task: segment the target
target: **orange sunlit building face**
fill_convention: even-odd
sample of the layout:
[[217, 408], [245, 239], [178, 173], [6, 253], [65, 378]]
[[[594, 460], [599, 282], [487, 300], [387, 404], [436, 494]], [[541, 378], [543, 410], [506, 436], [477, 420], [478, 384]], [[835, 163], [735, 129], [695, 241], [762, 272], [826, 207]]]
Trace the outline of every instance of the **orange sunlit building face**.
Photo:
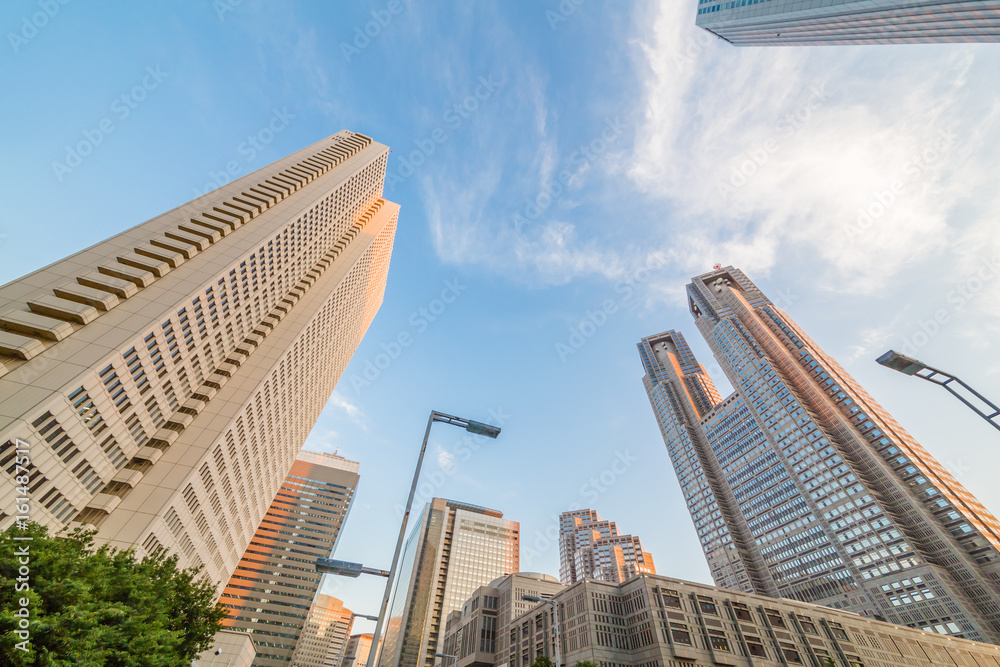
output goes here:
[[[318, 621], [324, 616], [350, 618], [350, 613], [334, 598], [320, 596], [326, 604], [313, 605], [322, 576], [315, 568], [316, 559], [330, 557], [347, 517], [358, 481], [358, 464], [336, 456], [302, 451], [293, 464], [219, 600], [230, 611], [223, 626], [251, 633], [258, 654], [254, 664], [263, 667], [287, 665], [296, 649], [312, 604]], [[337, 634], [342, 642], [347, 636], [347, 620]]]

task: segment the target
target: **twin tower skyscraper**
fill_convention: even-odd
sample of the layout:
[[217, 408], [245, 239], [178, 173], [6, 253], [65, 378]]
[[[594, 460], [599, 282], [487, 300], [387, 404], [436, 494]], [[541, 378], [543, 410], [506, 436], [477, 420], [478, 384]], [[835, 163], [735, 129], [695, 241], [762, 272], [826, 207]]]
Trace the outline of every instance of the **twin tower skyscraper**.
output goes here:
[[1000, 643], [1000, 522], [891, 417], [836, 361], [821, 349], [739, 270], [728, 266], [694, 278], [687, 288], [688, 306], [699, 330], [736, 391], [723, 399], [679, 332], [672, 330], [644, 338], [638, 346], [645, 372], [644, 383], [714, 580], [721, 587], [836, 607], [899, 624], [991, 643]]

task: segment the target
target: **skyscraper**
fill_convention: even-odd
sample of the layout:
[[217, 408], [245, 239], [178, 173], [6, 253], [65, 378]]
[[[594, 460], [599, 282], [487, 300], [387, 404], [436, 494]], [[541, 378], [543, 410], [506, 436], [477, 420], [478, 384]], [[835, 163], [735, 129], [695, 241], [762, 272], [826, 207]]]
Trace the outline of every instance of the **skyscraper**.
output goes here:
[[320, 594], [315, 597], [310, 607], [300, 634], [294, 645], [294, 652], [285, 655], [284, 660], [266, 662], [259, 660], [262, 651], [258, 650], [258, 664], [263, 665], [279, 664], [294, 667], [341, 667], [338, 662], [338, 656], [350, 655], [346, 646], [352, 619], [352, 612], [344, 607], [342, 601], [335, 597]]
[[563, 584], [569, 585], [585, 578], [593, 578], [616, 583], [621, 583], [641, 573], [655, 573], [655, 568], [651, 554], [643, 551], [641, 543], [637, 536], [620, 534], [615, 522], [602, 520], [596, 511], [588, 509], [565, 512], [560, 515], [560, 578]]
[[[317, 594], [322, 575], [315, 570], [315, 559], [329, 557], [334, 549], [351, 506], [358, 481], [359, 464], [333, 455], [302, 451], [297, 457], [219, 599], [231, 611], [223, 623], [225, 627], [251, 633], [257, 650], [256, 667], [273, 667], [286, 665], [293, 652], [304, 666], [317, 650], [316, 642], [328, 644], [332, 637], [346, 638], [350, 613], [337, 598]], [[333, 622], [338, 619], [344, 620], [342, 629]], [[340, 649], [339, 643], [330, 658]]]
[[964, 42], [1000, 42], [1000, 0], [704, 0], [699, 0], [696, 24], [736, 46], [785, 45], [885, 44]]
[[[228, 580], [382, 300], [399, 207], [381, 198], [388, 148], [363, 135], [342, 131], [164, 214], [0, 288], [0, 498], [6, 513], [23, 494], [15, 483], [16, 450], [28, 448], [30, 519], [58, 529], [74, 520], [98, 527], [97, 541], [136, 549], [140, 556], [161, 548], [180, 557], [180, 566], [204, 565], [206, 575], [219, 585]], [[10, 526], [19, 515], [0, 514], [0, 529]]]
[[415, 521], [398, 566], [379, 663], [383, 667], [432, 667], [445, 633], [445, 622], [449, 613], [460, 608], [476, 589], [506, 574], [515, 573], [519, 570], [519, 522], [504, 520], [501, 511], [434, 497]]
[[679, 333], [673, 330], [645, 338], [638, 345], [645, 372], [644, 382], [716, 584], [723, 587], [817, 603], [920, 628], [926, 627], [980, 641], [1000, 643], [1000, 523], [822, 349], [738, 270], [728, 267], [695, 278], [687, 287], [690, 309], [700, 330], [736, 392], [723, 400]]

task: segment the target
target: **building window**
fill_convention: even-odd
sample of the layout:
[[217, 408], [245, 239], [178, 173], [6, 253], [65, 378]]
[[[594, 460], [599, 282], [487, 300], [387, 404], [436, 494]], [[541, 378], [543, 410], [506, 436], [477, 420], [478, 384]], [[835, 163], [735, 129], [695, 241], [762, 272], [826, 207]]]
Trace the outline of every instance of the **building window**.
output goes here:
[[674, 643], [692, 645], [691, 636], [687, 629], [686, 625], [678, 623], [670, 623], [671, 631]]
[[699, 596], [698, 603], [700, 608], [703, 613], [707, 614], [718, 615], [717, 607], [714, 602], [707, 598], [700, 598]]
[[796, 650], [787, 648], [782, 648], [782, 652], [786, 660], [791, 663], [801, 664], [802, 662], [799, 654]]
[[850, 641], [849, 637], [843, 629], [836, 627], [831, 626], [831, 632], [835, 638], [847, 641]]
[[812, 622], [805, 620], [800, 621], [803, 631], [806, 633], [815, 635], [819, 634], [815, 626]]
[[762, 657], [767, 658], [766, 653], [763, 645], [749, 642], [748, 641], [747, 645], [750, 655], [758, 657]]
[[710, 638], [712, 647], [716, 650], [728, 652], [730, 650], [729, 648], [727, 638], [713, 635]]

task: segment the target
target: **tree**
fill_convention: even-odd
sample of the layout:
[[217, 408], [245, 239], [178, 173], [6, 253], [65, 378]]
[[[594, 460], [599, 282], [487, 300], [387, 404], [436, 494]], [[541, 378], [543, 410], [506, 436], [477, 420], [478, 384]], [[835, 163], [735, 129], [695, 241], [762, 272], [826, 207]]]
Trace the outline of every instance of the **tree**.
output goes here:
[[539, 655], [532, 664], [531, 667], [554, 667], [554, 664], [550, 658], [543, 655]]
[[[22, 529], [11, 528], [0, 536], [0, 663], [22, 667], [104, 666], [109, 667], [173, 667], [190, 664], [199, 652], [208, 649], [226, 614], [225, 608], [215, 603], [215, 586], [199, 576], [200, 568], [177, 569], [177, 556], [166, 557], [159, 553], [138, 561], [133, 551], [93, 546], [94, 530], [79, 529], [59, 536], [49, 535], [47, 528], [31, 522]], [[28, 590], [18, 591], [19, 566], [17, 556], [27, 546]], [[22, 608], [29, 609], [28, 640], [16, 633], [24, 627], [16, 614]]]
[[575, 667], [597, 667], [599, 666], [595, 663], [590, 661], [578, 661], [575, 665]]

